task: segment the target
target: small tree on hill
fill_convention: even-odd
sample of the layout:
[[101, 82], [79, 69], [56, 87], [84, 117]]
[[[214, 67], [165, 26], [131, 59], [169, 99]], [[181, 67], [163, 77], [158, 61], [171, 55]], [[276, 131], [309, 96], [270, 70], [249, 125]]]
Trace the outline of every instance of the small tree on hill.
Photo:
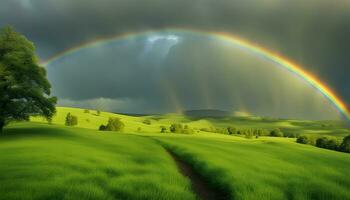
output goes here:
[[172, 133], [181, 133], [183, 129], [183, 128], [182, 124], [172, 124], [169, 129]]
[[297, 139], [297, 143], [306, 144], [310, 143], [309, 142], [309, 140], [307, 136], [299, 136]]
[[322, 138], [318, 138], [316, 141], [316, 146], [322, 148], [327, 148], [328, 139], [325, 137], [320, 137]]
[[106, 126], [102, 124], [101, 126], [100, 124], [99, 130], [102, 131], [106, 131]]
[[0, 30], [0, 132], [7, 123], [14, 120], [29, 120], [29, 117], [33, 115], [38, 115], [43, 116], [46, 118], [51, 118], [55, 112], [55, 106], [57, 99], [54, 97], [50, 97], [51, 86], [46, 77], [46, 72], [45, 68], [39, 66], [37, 58], [35, 54], [35, 48], [33, 44], [20, 34], [15, 32], [11, 27], [6, 27]]
[[67, 113], [65, 121], [65, 125], [68, 126], [74, 126], [78, 124], [78, 120], [77, 116], [71, 115], [71, 113]]
[[108, 125], [107, 123], [106, 130], [109, 131], [123, 131], [123, 130], [125, 126], [125, 124], [118, 118], [109, 118]]
[[275, 129], [270, 132], [270, 136], [275, 137], [283, 137], [283, 133], [280, 129], [276, 128], [278, 129]]
[[161, 128], [160, 132], [162, 133], [166, 133], [167, 129], [165, 126], [161, 126], [160, 128]]
[[229, 135], [236, 134], [237, 134], [237, 129], [234, 127], [231, 126], [227, 128], [227, 131]]

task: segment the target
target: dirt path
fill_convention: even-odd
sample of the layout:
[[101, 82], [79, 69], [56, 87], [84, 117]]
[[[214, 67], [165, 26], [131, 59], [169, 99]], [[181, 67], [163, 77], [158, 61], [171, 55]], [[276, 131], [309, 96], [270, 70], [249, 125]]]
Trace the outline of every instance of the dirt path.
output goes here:
[[225, 200], [229, 199], [228, 195], [214, 189], [210, 186], [208, 184], [198, 173], [193, 170], [192, 166], [191, 166], [180, 159], [175, 154], [168, 150], [166, 150], [176, 163], [179, 169], [182, 174], [190, 179], [192, 186], [192, 188], [195, 193], [199, 199], [204, 200]]

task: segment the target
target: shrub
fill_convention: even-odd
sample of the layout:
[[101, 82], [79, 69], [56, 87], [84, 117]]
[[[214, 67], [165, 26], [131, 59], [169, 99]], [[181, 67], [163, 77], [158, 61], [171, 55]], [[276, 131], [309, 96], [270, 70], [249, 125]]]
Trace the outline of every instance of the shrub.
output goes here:
[[90, 112], [87, 108], [86, 110], [85, 108], [84, 113], [89, 113]]
[[189, 134], [193, 134], [194, 132], [193, 128], [192, 130], [188, 125], [183, 126], [182, 124], [172, 124], [169, 129], [172, 133], [176, 133]]
[[78, 120], [77, 116], [71, 115], [71, 113], [67, 113], [65, 121], [65, 125], [68, 126], [74, 126], [78, 124]]
[[285, 137], [292, 138], [296, 138], [297, 137], [296, 133], [286, 132], [284, 132], [283, 135]]
[[342, 142], [339, 148], [340, 151], [346, 152], [350, 153], [350, 135], [349, 135], [345, 137], [344, 137]]
[[102, 124], [101, 126], [100, 124], [99, 130], [101, 131], [105, 131], [106, 130], [106, 126]]
[[335, 139], [324, 137], [320, 138], [319, 137], [316, 141], [316, 146], [322, 148], [330, 149], [333, 150], [337, 150], [339, 149], [339, 145], [337, 140]]
[[138, 127], [137, 130], [139, 132], [141, 132], [142, 129], [140, 128], [142, 127]]
[[278, 129], [275, 129], [270, 132], [270, 136], [275, 137], [283, 137], [283, 133], [280, 129], [276, 128]]
[[297, 143], [304, 144], [308, 144], [309, 142], [309, 141], [308, 137], [303, 135], [304, 136], [299, 136], [297, 139]]
[[165, 126], [161, 126], [160, 129], [161, 129], [160, 132], [162, 133], [166, 133], [167, 129]]
[[182, 124], [172, 124], [169, 129], [172, 133], [181, 133], [183, 129], [183, 128]]
[[229, 135], [236, 134], [237, 134], [237, 129], [234, 127], [231, 126], [227, 128], [227, 131]]
[[339, 145], [337, 140], [335, 139], [329, 139], [327, 142], [327, 149], [336, 150], [340, 149], [339, 148]]
[[146, 119], [142, 122], [147, 125], [151, 125], [151, 120], [147, 119]]
[[99, 128], [99, 130], [104, 131], [123, 131], [123, 130], [125, 126], [123, 122], [118, 118], [109, 118], [107, 125], [101, 125]]
[[100, 110], [97, 110], [96, 113], [97, 116], [100, 116], [101, 112]]
[[318, 138], [316, 141], [316, 146], [322, 148], [327, 148], [328, 139], [325, 137], [320, 137], [322, 138]]

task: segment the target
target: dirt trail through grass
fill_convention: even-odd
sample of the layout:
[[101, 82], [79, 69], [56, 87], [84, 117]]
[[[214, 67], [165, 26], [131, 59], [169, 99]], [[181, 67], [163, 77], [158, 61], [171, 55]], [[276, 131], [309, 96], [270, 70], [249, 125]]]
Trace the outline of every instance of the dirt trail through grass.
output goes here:
[[182, 175], [188, 177], [191, 182], [193, 191], [197, 196], [199, 199], [204, 200], [223, 200], [228, 199], [227, 195], [221, 192], [214, 189], [194, 170], [192, 166], [182, 160], [168, 149], [165, 149], [174, 160], [180, 171]]

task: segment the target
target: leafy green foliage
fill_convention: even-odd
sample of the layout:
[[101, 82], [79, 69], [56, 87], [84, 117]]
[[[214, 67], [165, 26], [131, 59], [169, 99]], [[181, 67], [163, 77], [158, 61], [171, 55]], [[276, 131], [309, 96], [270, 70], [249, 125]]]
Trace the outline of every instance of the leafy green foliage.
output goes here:
[[167, 132], [167, 128], [164, 126], [160, 126], [160, 130], [161, 128], [160, 132], [162, 133], [166, 133]]
[[65, 121], [65, 125], [68, 126], [74, 126], [78, 125], [78, 117], [71, 114], [72, 113], [67, 113]]
[[237, 134], [237, 129], [234, 127], [231, 126], [227, 128], [227, 130], [228, 134], [232, 135], [233, 134]]
[[100, 126], [99, 130], [104, 131], [115, 131], [120, 132], [124, 130], [125, 124], [119, 119], [121, 118], [111, 118], [113, 117], [109, 118], [108, 122], [106, 126], [102, 125]]
[[0, 131], [9, 122], [13, 120], [29, 120], [30, 115], [40, 115], [50, 119], [54, 115], [55, 111], [56, 97], [49, 97], [51, 86], [46, 77], [46, 72], [44, 68], [39, 66], [38, 61], [35, 55], [35, 46], [23, 36], [15, 32], [11, 27], [6, 27], [0, 30], [0, 111]]
[[183, 126], [182, 124], [172, 124], [169, 129], [170, 131], [170, 132], [174, 133], [189, 134], [194, 134], [194, 130], [187, 125]]
[[341, 151], [350, 153], [350, 135], [349, 135], [345, 137], [344, 137], [343, 141], [340, 146], [339, 148], [340, 150]]
[[275, 137], [283, 137], [284, 136], [282, 131], [279, 129], [277, 128], [275, 129], [270, 132], [270, 136]]
[[299, 136], [296, 141], [297, 143], [304, 144], [308, 144], [309, 142], [309, 140], [307, 136], [303, 135], [301, 136]]

